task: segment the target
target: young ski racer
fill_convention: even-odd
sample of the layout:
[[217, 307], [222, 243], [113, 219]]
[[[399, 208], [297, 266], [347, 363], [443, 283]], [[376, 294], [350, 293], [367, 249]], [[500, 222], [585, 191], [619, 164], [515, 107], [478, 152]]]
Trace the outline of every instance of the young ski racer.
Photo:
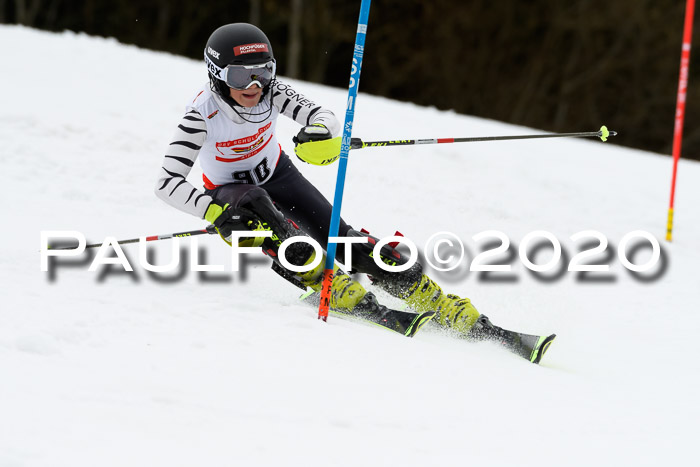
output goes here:
[[[276, 78], [276, 64], [271, 43], [263, 32], [252, 24], [236, 23], [222, 26], [212, 33], [205, 46], [204, 57], [210, 78], [188, 105], [165, 155], [155, 188], [156, 195], [170, 205], [213, 224], [222, 238], [231, 245], [231, 231], [272, 231], [271, 238], [251, 237], [240, 239], [241, 246], [260, 246], [273, 260], [273, 270], [302, 288], [321, 289], [324, 261], [306, 273], [293, 273], [280, 265], [278, 255], [280, 243], [293, 236], [308, 235], [326, 249], [332, 207], [322, 194], [299, 172], [276, 138], [276, 124], [279, 114], [292, 119], [302, 126], [294, 140], [296, 156], [310, 164], [325, 165], [337, 160], [340, 152], [339, 121], [331, 111], [313, 102]], [[410, 336], [435, 315], [437, 322], [469, 338], [498, 340], [515, 352], [537, 363], [554, 336], [544, 337], [519, 334], [496, 327], [475, 309], [469, 299], [447, 294], [423, 272], [420, 263], [401, 273], [388, 272], [377, 266], [370, 254], [377, 239], [354, 229], [341, 219], [339, 237], [366, 236], [369, 243], [353, 245], [353, 268], [371, 277], [374, 285], [401, 299], [417, 313], [398, 312], [380, 305], [374, 295], [336, 266], [331, 288], [331, 309], [361, 317]], [[317, 258], [313, 246], [297, 241], [286, 250], [285, 258], [295, 266], [309, 265]], [[196, 160], [200, 162], [203, 172], [204, 192], [186, 180]], [[405, 264], [407, 260], [395, 249], [387, 245], [381, 251], [382, 260], [394, 264]], [[339, 245], [337, 259], [344, 263], [344, 247]]]

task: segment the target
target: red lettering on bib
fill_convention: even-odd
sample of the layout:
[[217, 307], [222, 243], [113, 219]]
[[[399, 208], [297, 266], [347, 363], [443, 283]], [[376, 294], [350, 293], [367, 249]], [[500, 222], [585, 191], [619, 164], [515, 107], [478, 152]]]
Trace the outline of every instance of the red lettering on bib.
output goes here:
[[216, 147], [221, 155], [230, 155], [230, 148], [234, 146], [249, 144], [259, 139], [260, 136], [272, 126], [272, 121], [263, 127], [262, 127], [254, 134], [250, 136], [234, 140], [223, 142], [217, 142]]

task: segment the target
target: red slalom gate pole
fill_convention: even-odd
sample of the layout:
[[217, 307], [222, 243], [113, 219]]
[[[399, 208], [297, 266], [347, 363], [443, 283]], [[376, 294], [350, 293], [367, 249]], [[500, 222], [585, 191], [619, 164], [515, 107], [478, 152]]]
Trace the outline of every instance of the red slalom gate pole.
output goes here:
[[668, 214], [666, 240], [670, 242], [672, 239], [675, 193], [678, 163], [681, 155], [682, 138], [688, 82], [688, 74], [690, 58], [691, 45], [695, 0], [686, 0], [686, 6], [685, 19], [680, 69], [675, 122], [673, 146], [672, 152], [673, 158], [673, 166], [670, 199]]

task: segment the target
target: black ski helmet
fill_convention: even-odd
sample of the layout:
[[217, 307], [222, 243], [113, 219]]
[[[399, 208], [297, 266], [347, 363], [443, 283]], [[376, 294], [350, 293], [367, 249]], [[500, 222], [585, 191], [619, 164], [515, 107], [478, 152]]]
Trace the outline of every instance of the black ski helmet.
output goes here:
[[[222, 70], [229, 65], [256, 65], [274, 61], [274, 57], [271, 44], [265, 33], [252, 24], [244, 23], [232, 23], [220, 27], [213, 32], [207, 41], [204, 53], [205, 62], [208, 68], [212, 90], [228, 101], [232, 101], [227, 84], [220, 78]], [[269, 90], [269, 84], [263, 88], [263, 97]]]

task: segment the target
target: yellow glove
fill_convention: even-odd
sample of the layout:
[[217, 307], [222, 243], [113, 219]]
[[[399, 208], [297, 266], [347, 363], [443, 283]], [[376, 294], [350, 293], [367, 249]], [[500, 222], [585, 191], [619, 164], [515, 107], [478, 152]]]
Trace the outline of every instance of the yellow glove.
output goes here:
[[[245, 208], [234, 208], [227, 203], [223, 207], [213, 201], [209, 206], [205, 214], [204, 218], [213, 225], [221, 237], [227, 244], [231, 245], [231, 233], [235, 230], [258, 230], [251, 227], [255, 218], [252, 212]], [[241, 237], [239, 240], [239, 246], [260, 246], [264, 240], [264, 237]]]
[[234, 210], [228, 203], [223, 206], [212, 202], [207, 209], [204, 218], [214, 226], [223, 240], [230, 245], [231, 243], [230, 239], [231, 233], [234, 229], [234, 223], [230, 221], [234, 218]]
[[314, 124], [302, 128], [296, 137], [293, 138], [295, 145], [294, 151], [298, 158], [307, 163], [320, 166], [332, 164], [339, 158], [341, 148], [342, 138], [340, 137], [333, 138], [329, 130], [323, 124]]

